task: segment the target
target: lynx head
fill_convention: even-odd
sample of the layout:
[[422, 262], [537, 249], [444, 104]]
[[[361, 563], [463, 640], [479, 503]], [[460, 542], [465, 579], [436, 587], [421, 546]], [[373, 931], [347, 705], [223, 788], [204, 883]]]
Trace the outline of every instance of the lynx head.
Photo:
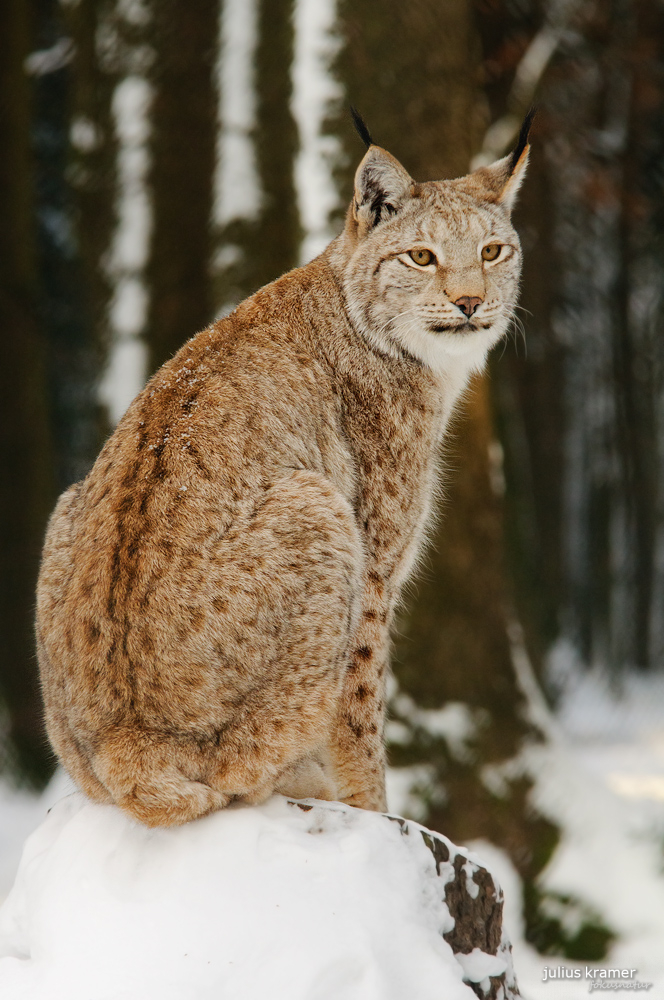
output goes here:
[[459, 179], [417, 184], [393, 156], [371, 142], [364, 126], [364, 137], [370, 147], [356, 171], [354, 199], [349, 209], [342, 244], [344, 248], [343, 285], [351, 317], [358, 330], [381, 350], [396, 355], [405, 352], [433, 368], [444, 369], [452, 356], [465, 355], [471, 367], [482, 367], [488, 349], [506, 333], [516, 303], [521, 265], [520, 242], [509, 217], [524, 175], [529, 152], [528, 135], [532, 114], [524, 122], [515, 151], [508, 156]]

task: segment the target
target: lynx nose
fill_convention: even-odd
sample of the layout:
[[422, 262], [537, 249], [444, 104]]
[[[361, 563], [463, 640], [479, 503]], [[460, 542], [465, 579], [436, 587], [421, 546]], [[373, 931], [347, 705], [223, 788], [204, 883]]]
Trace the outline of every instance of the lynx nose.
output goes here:
[[479, 297], [472, 297], [465, 295], [463, 295], [453, 302], [467, 317], [471, 317], [482, 303], [483, 300]]

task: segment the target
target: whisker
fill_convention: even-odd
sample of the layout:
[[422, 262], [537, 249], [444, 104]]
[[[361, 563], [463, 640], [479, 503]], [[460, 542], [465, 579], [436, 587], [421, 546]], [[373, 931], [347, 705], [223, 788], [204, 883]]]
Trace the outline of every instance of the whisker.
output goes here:
[[512, 306], [513, 311], [518, 310], [528, 316], [533, 316], [534, 314], [530, 310], [520, 305], [516, 304]]
[[510, 315], [510, 326], [508, 329], [508, 335], [513, 335], [514, 339], [515, 349], [518, 357], [518, 338], [520, 337], [524, 346], [524, 355], [527, 359], [527, 342], [525, 328], [521, 318], [517, 316], [515, 310], [512, 308]]
[[412, 307], [394, 316], [389, 318], [380, 328], [377, 332], [378, 337], [387, 330], [393, 324], [399, 319], [416, 312]]

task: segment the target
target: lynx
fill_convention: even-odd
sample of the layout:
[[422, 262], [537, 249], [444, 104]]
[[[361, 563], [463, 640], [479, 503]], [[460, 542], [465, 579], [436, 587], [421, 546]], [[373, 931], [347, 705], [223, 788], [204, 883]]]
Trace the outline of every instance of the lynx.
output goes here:
[[459, 179], [417, 184], [395, 158], [364, 135], [368, 149], [356, 172], [354, 193], [343, 231], [317, 259], [268, 285], [190, 340], [156, 373], [126, 412], [86, 479], [63, 493], [49, 523], [38, 587], [37, 636], [47, 730], [56, 752], [79, 787], [96, 802], [115, 803], [148, 826], [181, 824], [237, 801], [256, 804], [273, 794], [331, 799], [374, 810], [386, 809], [382, 736], [391, 625], [402, 586], [412, 572], [430, 519], [441, 441], [472, 373], [482, 370], [489, 349], [506, 333], [515, 307], [520, 271], [520, 243], [509, 217], [529, 153], [527, 118], [513, 154]]

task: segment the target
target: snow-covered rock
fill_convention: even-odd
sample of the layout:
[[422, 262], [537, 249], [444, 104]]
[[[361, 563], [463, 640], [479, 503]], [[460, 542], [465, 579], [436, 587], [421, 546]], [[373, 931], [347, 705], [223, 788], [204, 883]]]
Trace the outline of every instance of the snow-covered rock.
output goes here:
[[468, 1000], [517, 996], [509, 948], [501, 933], [502, 895], [476, 857], [416, 824], [331, 803], [293, 803], [277, 796], [261, 807], [233, 807], [182, 827], [147, 830], [113, 807], [92, 804], [78, 793], [61, 800], [27, 842], [16, 883], [0, 912], [0, 996], [5, 1000], [257, 1000]]

